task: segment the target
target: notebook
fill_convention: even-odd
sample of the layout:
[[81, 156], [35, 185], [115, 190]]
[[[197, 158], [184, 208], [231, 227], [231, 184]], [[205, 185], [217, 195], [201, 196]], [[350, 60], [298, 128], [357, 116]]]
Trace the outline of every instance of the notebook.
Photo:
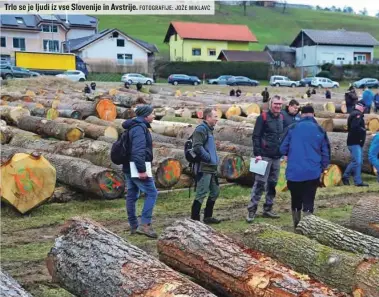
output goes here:
[[[130, 166], [131, 176], [133, 178], [139, 178], [138, 171], [134, 162], [130, 162]], [[147, 176], [150, 177], [152, 177], [152, 173], [151, 162], [145, 162]]]
[[265, 175], [268, 163], [269, 162], [262, 160], [260, 160], [256, 163], [255, 161], [257, 160], [255, 158], [251, 158], [250, 165], [250, 172], [264, 176]]

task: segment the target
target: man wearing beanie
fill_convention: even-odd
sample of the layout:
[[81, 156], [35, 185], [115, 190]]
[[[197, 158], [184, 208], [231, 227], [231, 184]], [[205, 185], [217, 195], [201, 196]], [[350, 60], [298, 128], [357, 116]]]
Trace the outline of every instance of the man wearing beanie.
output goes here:
[[350, 185], [350, 176], [353, 176], [354, 182], [355, 185], [360, 187], [369, 185], [363, 182], [361, 176], [361, 170], [363, 161], [362, 148], [364, 145], [366, 138], [366, 130], [364, 118], [364, 113], [366, 105], [362, 99], [356, 105], [354, 110], [349, 116], [348, 121], [347, 119], [348, 128], [347, 145], [352, 157], [351, 161], [345, 170], [342, 179], [343, 185]]
[[330, 154], [330, 144], [326, 132], [318, 124], [314, 118], [314, 110], [312, 106], [303, 106], [301, 113], [301, 120], [289, 126], [284, 137], [280, 147], [280, 152], [287, 157], [287, 161], [286, 176], [288, 188], [291, 194], [291, 205], [294, 228], [296, 228], [301, 218], [301, 211], [306, 215], [312, 214], [314, 210], [314, 202], [317, 189], [319, 185], [322, 172], [329, 166], [331, 157]]
[[[130, 162], [134, 162], [138, 173], [138, 178], [131, 176], [130, 164], [123, 165], [123, 171], [125, 175], [127, 185], [126, 204], [128, 219], [130, 226], [131, 234], [142, 234], [152, 238], [157, 238], [157, 235], [151, 226], [152, 216], [158, 193], [154, 181], [152, 177], [148, 177], [145, 162], [153, 162], [153, 157], [152, 138], [148, 128], [151, 128], [150, 124], [154, 119], [153, 108], [148, 105], [141, 105], [135, 110], [136, 118], [125, 121], [122, 125], [124, 129], [128, 130], [128, 137], [130, 152]], [[136, 203], [139, 197], [139, 192], [145, 192], [145, 197], [144, 206], [142, 212], [140, 224], [136, 215]]]

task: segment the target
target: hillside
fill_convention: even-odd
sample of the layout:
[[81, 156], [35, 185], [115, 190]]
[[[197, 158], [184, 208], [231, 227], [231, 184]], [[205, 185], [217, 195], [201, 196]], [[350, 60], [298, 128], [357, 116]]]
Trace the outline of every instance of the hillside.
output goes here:
[[[266, 8], [254, 6], [247, 7], [247, 16], [243, 16], [243, 8], [223, 5], [220, 10], [218, 4], [216, 6], [217, 13], [213, 16], [177, 16], [173, 15], [157, 16], [124, 16], [118, 15], [98, 16], [100, 29], [113, 28], [117, 28], [129, 35], [157, 45], [162, 55], [168, 55], [168, 45], [163, 42], [169, 23], [174, 20], [221, 23], [240, 24], [246, 24], [257, 37], [259, 42], [258, 44], [251, 44], [250, 50], [262, 50], [266, 44], [288, 44], [293, 41], [296, 35], [302, 28], [307, 29], [328, 29], [332, 30], [341, 28], [354, 31], [365, 31], [370, 33], [379, 40], [379, 18], [344, 14], [340, 13], [289, 8], [283, 15], [281, 8]], [[379, 58], [379, 46], [375, 50], [375, 56]]]

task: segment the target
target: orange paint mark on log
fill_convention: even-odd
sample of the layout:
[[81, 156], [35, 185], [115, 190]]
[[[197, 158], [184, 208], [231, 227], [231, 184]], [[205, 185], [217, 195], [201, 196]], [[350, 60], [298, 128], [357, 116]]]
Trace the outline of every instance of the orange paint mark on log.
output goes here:
[[353, 293], [353, 297], [364, 297], [364, 293], [362, 289], [358, 288], [354, 290]]
[[28, 172], [30, 180], [36, 184], [37, 186], [42, 187], [43, 185], [43, 183], [36, 177], [38, 176], [35, 176], [30, 168], [28, 168], [24, 169]]
[[368, 224], [372, 229], [377, 230], [379, 231], [379, 223], [370, 223]]

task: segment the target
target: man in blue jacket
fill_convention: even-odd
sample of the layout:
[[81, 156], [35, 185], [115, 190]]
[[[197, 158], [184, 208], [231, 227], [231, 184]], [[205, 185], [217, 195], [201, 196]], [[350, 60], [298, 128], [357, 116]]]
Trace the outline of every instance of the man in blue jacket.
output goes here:
[[221, 223], [219, 219], [213, 217], [213, 211], [216, 200], [218, 197], [220, 192], [217, 175], [217, 169], [219, 158], [217, 154], [215, 140], [213, 134], [214, 127], [218, 120], [217, 112], [211, 108], [206, 108], [203, 112], [203, 123], [197, 126], [193, 134], [193, 150], [200, 159], [200, 162], [196, 163], [194, 169], [196, 176], [196, 196], [194, 201], [193, 201], [191, 213], [191, 219], [200, 221], [200, 214], [202, 203], [208, 192], [209, 194], [204, 211], [204, 215], [203, 222], [206, 224], [216, 224]]
[[371, 142], [369, 150], [368, 157], [370, 162], [376, 170], [377, 172], [377, 180], [379, 183], [379, 133], [377, 134], [375, 134]]
[[[153, 178], [148, 176], [146, 168], [146, 162], [153, 162], [153, 157], [152, 138], [148, 129], [151, 128], [150, 124], [154, 119], [153, 108], [148, 105], [138, 106], [135, 112], [136, 118], [128, 120], [123, 123], [123, 128], [128, 130], [130, 152], [130, 162], [134, 162], [138, 173], [138, 178], [132, 178], [131, 173], [130, 164], [123, 165], [127, 186], [126, 205], [131, 234], [142, 234], [152, 238], [157, 238], [157, 235], [151, 226], [152, 216], [158, 193]], [[136, 203], [139, 197], [140, 192], [145, 192], [145, 200], [142, 212], [140, 225], [136, 216]]]
[[295, 229], [301, 218], [301, 210], [306, 215], [314, 213], [314, 203], [316, 192], [320, 182], [320, 177], [323, 171], [329, 166], [331, 157], [330, 154], [330, 144], [326, 132], [318, 124], [314, 118], [314, 110], [312, 106], [303, 106], [301, 113], [302, 119], [298, 122], [291, 125], [287, 131], [281, 144], [280, 149], [281, 154], [287, 156], [287, 161], [286, 176], [288, 188], [291, 193], [291, 206], [294, 226]]
[[374, 93], [366, 86], [362, 96], [362, 101], [363, 101], [365, 105], [365, 109], [364, 112], [365, 114], [369, 114], [371, 110], [371, 106], [373, 102], [374, 98]]

